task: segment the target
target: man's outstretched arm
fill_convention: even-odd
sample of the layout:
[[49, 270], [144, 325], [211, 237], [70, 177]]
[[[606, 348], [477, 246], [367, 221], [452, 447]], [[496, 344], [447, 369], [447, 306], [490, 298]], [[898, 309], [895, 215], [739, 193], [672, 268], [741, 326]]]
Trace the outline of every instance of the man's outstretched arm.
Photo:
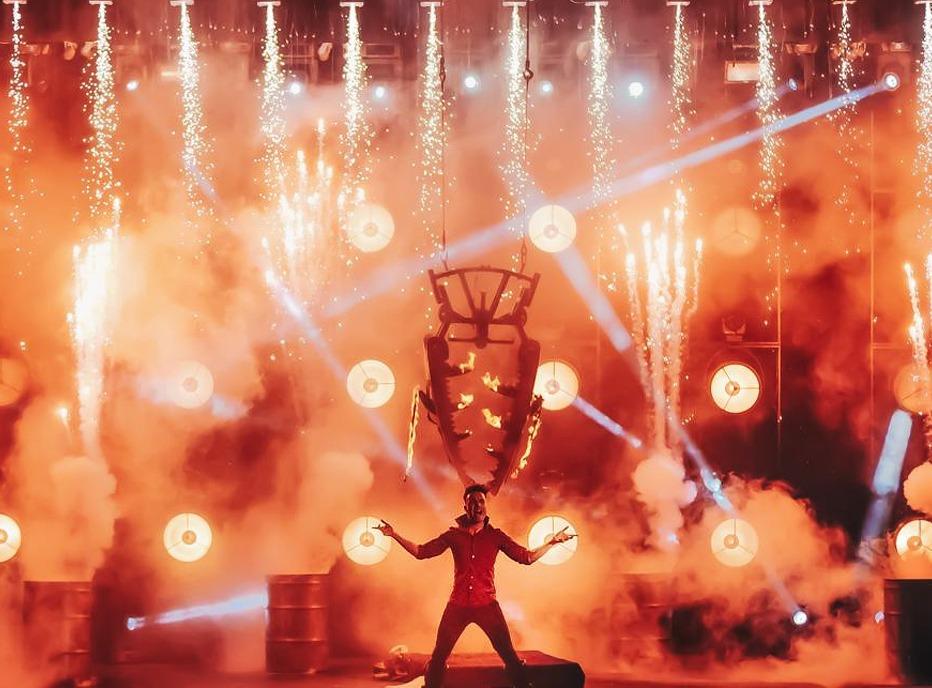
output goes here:
[[568, 540], [575, 536], [566, 533], [567, 528], [555, 533], [547, 542], [532, 550], [526, 548], [516, 542], [506, 534], [502, 533], [502, 541], [499, 548], [510, 558], [516, 562], [521, 564], [528, 565], [533, 564], [546, 554], [552, 547]]
[[415, 543], [401, 536], [395, 532], [392, 526], [383, 520], [376, 528], [382, 532], [385, 536], [393, 539], [406, 550], [409, 554], [418, 559], [425, 559], [439, 556], [450, 546], [443, 534], [421, 545]]

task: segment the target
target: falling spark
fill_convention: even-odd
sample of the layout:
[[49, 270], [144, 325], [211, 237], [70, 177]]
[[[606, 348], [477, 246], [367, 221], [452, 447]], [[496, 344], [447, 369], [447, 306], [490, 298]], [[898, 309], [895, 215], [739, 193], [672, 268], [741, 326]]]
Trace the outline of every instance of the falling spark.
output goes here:
[[596, 200], [603, 201], [609, 197], [615, 161], [613, 153], [614, 141], [609, 118], [612, 96], [612, 91], [608, 74], [610, 52], [604, 22], [603, 6], [597, 3], [593, 8], [592, 45], [590, 60], [588, 103], [590, 154], [593, 172], [593, 189]]
[[263, 158], [264, 168], [265, 193], [269, 200], [274, 200], [280, 193], [284, 185], [286, 128], [285, 121], [285, 79], [282, 69], [278, 30], [272, 4], [267, 4], [266, 9], [265, 36], [263, 46], [264, 71], [261, 110], [261, 130], [265, 141]]
[[[18, 275], [22, 276], [25, 263], [21, 258], [26, 249], [23, 243], [23, 225], [25, 218], [25, 202], [26, 198], [23, 181], [18, 178], [17, 162], [21, 167], [30, 151], [24, 135], [28, 122], [29, 100], [26, 92], [25, 63], [21, 54], [23, 38], [21, 8], [20, 3], [13, 3], [12, 8], [12, 41], [10, 63], [11, 71], [8, 92], [10, 103], [8, 130], [11, 147], [11, 161], [5, 166], [4, 173], [9, 203], [5, 231], [13, 234], [14, 249], [17, 254], [16, 267]], [[26, 190], [32, 185], [25, 184]]]
[[675, 12], [672, 75], [672, 96], [671, 100], [672, 118], [670, 127], [671, 133], [671, 146], [674, 150], [678, 150], [682, 142], [692, 110], [692, 106], [689, 88], [690, 62], [690, 48], [686, 30], [684, 8], [683, 4], [676, 4]]
[[[923, 318], [919, 289], [912, 265], [908, 263], [904, 265], [910, 302], [912, 309], [912, 320], [908, 328], [908, 333], [912, 349], [915, 368], [918, 374], [922, 392], [922, 398], [928, 399], [932, 392], [929, 361], [930, 355], [929, 338], [930, 333], [927, 328], [932, 328], [932, 254], [928, 254], [925, 263], [926, 278], [928, 285], [929, 313], [927, 319]], [[932, 414], [924, 412], [923, 417], [926, 445], [926, 459], [932, 462]]]
[[[505, 68], [506, 80], [506, 108], [503, 140], [501, 150], [502, 163], [501, 170], [504, 178], [506, 195], [504, 201], [507, 218], [518, 218], [524, 214], [526, 207], [526, 196], [529, 180], [527, 165], [527, 149], [526, 130], [528, 114], [527, 108], [525, 70], [527, 54], [522, 21], [519, 7], [516, 5], [511, 7], [512, 14], [507, 38]], [[510, 229], [519, 234], [523, 229], [518, 222]]]
[[409, 476], [413, 468], [415, 449], [420, 412], [420, 391], [418, 387], [415, 387], [412, 394], [411, 417], [410, 417], [405, 469], [404, 476], [405, 480]]
[[[641, 378], [651, 411], [651, 428], [654, 447], [659, 450], [672, 448], [676, 441], [676, 429], [673, 425], [680, 417], [681, 381], [689, 321], [697, 306], [698, 285], [702, 246], [700, 241], [695, 242], [691, 262], [684, 235], [684, 213], [678, 208], [672, 213], [665, 211], [662, 231], [655, 232], [649, 223], [642, 229], [642, 249], [639, 255], [630, 245], [626, 260], [627, 285], [632, 317], [632, 328], [641, 370]], [[625, 243], [629, 243], [627, 235], [623, 235]]]
[[90, 123], [92, 130], [85, 162], [84, 183], [85, 195], [89, 204], [90, 220], [98, 237], [108, 230], [112, 217], [116, 190], [115, 167], [117, 153], [116, 136], [118, 117], [114, 87], [114, 72], [112, 60], [111, 30], [107, 20], [107, 5], [101, 3], [98, 7], [97, 44], [95, 64], [92, 76], [84, 86], [91, 101]]
[[918, 120], [917, 125], [920, 137], [915, 166], [917, 175], [920, 179], [919, 204], [924, 216], [923, 222], [918, 231], [918, 238], [923, 241], [928, 241], [932, 236], [932, 5], [926, 3], [925, 7], [922, 63], [918, 83]]
[[758, 104], [758, 115], [763, 128], [760, 156], [761, 180], [754, 198], [761, 208], [772, 208], [775, 204], [779, 189], [782, 170], [782, 161], [780, 155], [780, 140], [773, 128], [781, 117], [777, 106], [778, 96], [776, 82], [776, 72], [773, 52], [773, 30], [764, 3], [759, 3], [758, 52], [760, 74], [756, 89]]
[[369, 152], [373, 133], [369, 122], [366, 103], [367, 75], [366, 65], [362, 58], [362, 45], [357, 4], [351, 4], [348, 8], [346, 51], [343, 70], [344, 84], [344, 99], [343, 104], [345, 129], [342, 136], [344, 169], [342, 179], [341, 200], [345, 217], [364, 197], [363, 189], [368, 179], [369, 171]]
[[181, 3], [180, 8], [180, 25], [181, 29], [179, 65], [183, 111], [182, 122], [183, 151], [182, 156], [184, 184], [188, 200], [195, 212], [196, 218], [203, 218], [211, 213], [210, 206], [203, 200], [200, 189], [204, 179], [210, 179], [211, 166], [206, 158], [209, 151], [209, 146], [205, 137], [206, 128], [203, 119], [199, 82], [198, 46], [191, 26], [188, 5]]
[[513, 479], [517, 478], [520, 473], [528, 464], [530, 456], [532, 452], [534, 443], [539, 434], [542, 423], [541, 412], [541, 406], [537, 405], [535, 410], [530, 418], [528, 426], [528, 433], [524, 451], [519, 459], [511, 477]]
[[[864, 224], [863, 218], [852, 206], [854, 190], [858, 184], [860, 173], [856, 158], [856, 143], [861, 138], [854, 121], [858, 102], [852, 96], [854, 75], [853, 48], [849, 4], [844, 2], [841, 6], [841, 17], [838, 34], [837, 53], [838, 64], [837, 73], [837, 84], [843, 98], [843, 105], [829, 116], [835, 124], [839, 140], [838, 149], [845, 171], [841, 181], [841, 188], [835, 200], [837, 207], [847, 215], [849, 226], [859, 226]], [[847, 232], [845, 236], [858, 237], [858, 232]]]
[[[425, 231], [429, 232], [434, 221], [443, 211], [444, 196], [443, 179], [444, 152], [447, 134], [444, 113], [445, 106], [443, 90], [444, 72], [441, 38], [438, 27], [437, 6], [432, 3], [429, 7], [428, 28], [424, 69], [419, 93], [418, 148], [420, 157], [419, 176], [419, 210]], [[438, 232], [431, 238], [432, 250], [438, 254], [443, 245]]]
[[99, 428], [104, 392], [106, 349], [109, 343], [114, 308], [116, 253], [120, 219], [120, 201], [116, 199], [112, 207], [111, 225], [102, 233], [102, 238], [83, 246], [75, 246], [73, 252], [74, 276], [74, 305], [69, 320], [76, 363], [76, 377], [79, 429], [85, 453], [92, 459], [102, 459]]

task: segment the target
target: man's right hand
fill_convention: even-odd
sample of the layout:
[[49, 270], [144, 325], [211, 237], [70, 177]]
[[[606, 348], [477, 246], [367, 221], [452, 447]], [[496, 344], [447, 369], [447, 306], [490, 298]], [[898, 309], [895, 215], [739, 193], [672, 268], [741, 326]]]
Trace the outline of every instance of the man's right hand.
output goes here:
[[393, 527], [385, 521], [380, 519], [382, 522], [374, 527], [381, 532], [385, 536], [389, 538], [393, 538], [395, 534]]

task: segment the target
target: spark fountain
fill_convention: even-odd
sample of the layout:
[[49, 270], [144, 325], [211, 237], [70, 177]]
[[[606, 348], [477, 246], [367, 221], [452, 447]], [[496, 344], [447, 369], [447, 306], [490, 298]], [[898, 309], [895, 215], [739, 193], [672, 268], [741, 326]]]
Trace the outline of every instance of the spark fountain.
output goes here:
[[15, 262], [17, 275], [22, 277], [27, 263], [28, 252], [23, 240], [26, 192], [31, 185], [20, 179], [19, 171], [31, 150], [24, 136], [28, 121], [29, 99], [26, 91], [25, 62], [22, 57], [23, 32], [21, 2], [13, 2], [12, 7], [12, 34], [11, 55], [9, 63], [11, 71], [8, 92], [10, 106], [8, 120], [8, 131], [10, 144], [11, 158], [4, 168], [4, 173], [9, 205], [5, 226], [8, 240], [12, 240], [16, 258]]
[[615, 164], [614, 151], [614, 139], [609, 117], [612, 99], [612, 89], [608, 75], [610, 52], [605, 26], [604, 6], [598, 3], [593, 6], [593, 21], [591, 37], [591, 47], [588, 100], [589, 137], [593, 177], [593, 192], [597, 202], [603, 202], [609, 197]]
[[510, 229], [519, 234], [523, 229], [520, 223], [526, 208], [526, 194], [529, 183], [527, 164], [527, 133], [528, 116], [527, 87], [530, 74], [527, 64], [527, 44], [521, 16], [521, 9], [517, 4], [512, 6], [505, 55], [506, 103], [504, 130], [504, 138], [501, 145], [501, 170], [505, 183], [505, 196], [503, 200], [507, 217], [517, 220]]
[[342, 137], [343, 163], [342, 180], [339, 202], [344, 220], [364, 195], [370, 171], [369, 153], [373, 134], [368, 118], [366, 92], [368, 80], [366, 66], [362, 56], [363, 44], [361, 39], [359, 17], [359, 3], [347, 2], [347, 34], [346, 51], [343, 69], [344, 87], [344, 131]]
[[756, 89], [758, 104], [758, 116], [763, 129], [760, 153], [761, 180], [755, 196], [756, 201], [761, 208], [774, 208], [779, 190], [782, 170], [782, 160], [780, 156], [780, 141], [774, 128], [780, 117], [778, 102], [779, 97], [776, 84], [776, 71], [773, 50], [773, 30], [767, 13], [765, 0], [753, 0], [758, 7], [758, 54], [760, 75]]
[[[912, 266], [909, 262], [904, 265], [910, 302], [912, 309], [912, 318], [908, 331], [913, 357], [914, 370], [921, 388], [922, 398], [929, 399], [932, 392], [930, 376], [930, 339], [932, 339], [932, 293], [932, 254], [928, 254], [925, 261], [925, 272], [928, 285], [928, 312], [924, 319], [918, 283]], [[932, 461], [932, 414], [924, 412], [923, 417], [927, 461]]]
[[[200, 220], [212, 214], [211, 205], [205, 202], [201, 188], [211, 179], [211, 166], [207, 159], [210, 147], [205, 135], [206, 127], [204, 122], [199, 83], [198, 45], [193, 33], [188, 6], [192, 0], [172, 0], [172, 5], [177, 5], [180, 10], [180, 37], [179, 70], [181, 85], [181, 96], [183, 109], [182, 124], [183, 149], [182, 156], [182, 171], [187, 199], [196, 219]], [[205, 236], [202, 241], [209, 241], [209, 237]]]
[[264, 67], [262, 85], [261, 118], [260, 126], [264, 140], [263, 162], [264, 182], [264, 195], [268, 202], [273, 202], [284, 190], [286, 166], [285, 84], [279, 42], [279, 34], [274, 12], [274, 6], [271, 2], [265, 5], [265, 35], [263, 45]]
[[920, 240], [927, 243], [932, 237], [932, 4], [924, 3], [922, 58], [920, 73], [918, 81], [918, 99], [917, 126], [920, 137], [915, 164], [915, 170], [920, 182], [919, 193], [919, 206], [923, 213], [922, 222], [917, 233]]
[[83, 86], [90, 101], [90, 123], [92, 130], [87, 153], [85, 157], [84, 182], [84, 192], [89, 208], [89, 220], [98, 238], [107, 232], [112, 223], [117, 186], [115, 175], [117, 156], [116, 132], [118, 124], [118, 116], [114, 86], [114, 71], [112, 59], [111, 30], [108, 21], [106, 4], [100, 3], [97, 9], [97, 48], [93, 73]]
[[442, 232], [431, 233], [437, 217], [442, 227], [445, 208], [444, 169], [444, 153], [447, 136], [444, 93], [445, 71], [441, 39], [438, 22], [438, 7], [432, 3], [428, 8], [428, 33], [426, 42], [425, 61], [419, 92], [419, 108], [417, 138], [418, 152], [420, 158], [418, 172], [419, 184], [418, 207], [425, 233], [432, 234], [430, 244], [432, 252], [439, 255], [442, 250]]

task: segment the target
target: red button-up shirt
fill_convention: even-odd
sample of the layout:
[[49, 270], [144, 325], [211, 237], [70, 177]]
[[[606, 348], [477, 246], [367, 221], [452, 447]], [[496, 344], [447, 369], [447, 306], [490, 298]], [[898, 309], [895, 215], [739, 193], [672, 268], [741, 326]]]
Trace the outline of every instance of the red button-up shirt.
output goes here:
[[517, 563], [531, 565], [531, 552], [516, 542], [502, 531], [490, 525], [487, 517], [483, 527], [473, 535], [467, 530], [465, 516], [457, 518], [457, 526], [451, 528], [436, 538], [418, 546], [416, 556], [419, 560], [438, 556], [448, 549], [452, 551], [454, 562], [454, 584], [449, 603], [459, 606], [473, 607], [486, 605], [496, 601], [494, 579], [494, 565], [499, 550]]

